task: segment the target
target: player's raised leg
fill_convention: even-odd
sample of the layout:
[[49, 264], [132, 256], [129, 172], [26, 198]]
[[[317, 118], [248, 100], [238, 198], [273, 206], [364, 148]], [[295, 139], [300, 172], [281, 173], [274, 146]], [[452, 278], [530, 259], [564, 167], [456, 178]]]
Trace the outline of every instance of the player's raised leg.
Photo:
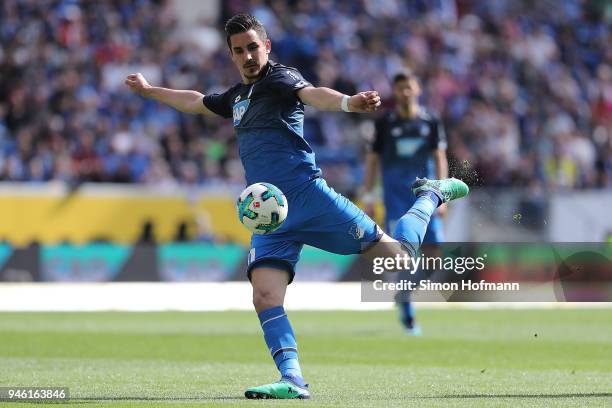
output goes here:
[[461, 180], [454, 178], [450, 178], [438, 180], [418, 179], [413, 183], [412, 189], [417, 198], [416, 202], [398, 221], [393, 234], [393, 238], [400, 242], [404, 247], [410, 256], [414, 257], [423, 241], [429, 223], [432, 215], [439, 205], [466, 196], [469, 191], [469, 187]]
[[308, 387], [304, 382], [298, 358], [297, 342], [288, 318], [283, 306], [287, 286], [290, 281], [290, 276], [287, 271], [270, 265], [253, 268], [250, 272], [250, 277], [253, 289], [253, 301], [264, 334], [264, 338], [278, 369], [281, 374], [281, 379], [276, 382], [250, 388], [244, 393], [246, 397], [252, 399], [292, 399], [296, 398], [305, 399], [310, 397]]

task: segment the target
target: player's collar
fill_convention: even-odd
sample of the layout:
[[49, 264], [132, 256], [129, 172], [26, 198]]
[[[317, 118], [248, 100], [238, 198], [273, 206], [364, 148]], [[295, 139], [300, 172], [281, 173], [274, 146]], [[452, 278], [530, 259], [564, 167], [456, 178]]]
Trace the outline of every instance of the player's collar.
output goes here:
[[425, 107], [421, 105], [419, 105], [419, 109], [418, 109], [416, 117], [426, 120], [431, 118]]
[[274, 68], [280, 65], [280, 64], [270, 59], [269, 59], [267, 63], [266, 67], [262, 76], [262, 78], [270, 74]]
[[397, 109], [397, 106], [391, 113], [391, 120], [395, 120], [399, 119], [408, 120], [422, 119], [426, 120], [430, 118], [430, 117], [423, 105], [418, 105], [418, 108], [416, 113], [413, 117], [405, 118], [400, 115]]

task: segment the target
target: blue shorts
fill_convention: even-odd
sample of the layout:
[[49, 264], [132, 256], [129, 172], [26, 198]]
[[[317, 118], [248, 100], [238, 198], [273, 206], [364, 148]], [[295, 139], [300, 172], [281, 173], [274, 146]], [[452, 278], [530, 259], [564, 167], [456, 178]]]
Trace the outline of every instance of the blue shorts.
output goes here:
[[285, 195], [288, 201], [288, 217], [278, 230], [270, 234], [252, 236], [247, 271], [249, 279], [252, 269], [257, 266], [271, 266], [283, 269], [289, 273], [291, 283], [295, 274], [295, 266], [298, 261], [302, 247], [305, 244], [338, 254], [358, 254], [370, 244], [379, 241], [383, 232], [371, 218], [349, 200], [328, 186], [324, 179], [317, 178], [306, 183], [301, 187]]

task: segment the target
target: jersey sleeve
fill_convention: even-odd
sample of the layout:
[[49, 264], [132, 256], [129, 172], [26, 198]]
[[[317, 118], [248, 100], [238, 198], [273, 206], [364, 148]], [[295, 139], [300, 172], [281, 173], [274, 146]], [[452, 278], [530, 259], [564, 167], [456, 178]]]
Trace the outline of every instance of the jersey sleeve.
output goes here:
[[447, 139], [445, 131], [444, 126], [440, 118], [435, 117], [433, 121], [433, 129], [431, 141], [431, 146], [432, 150], [447, 150]]
[[271, 86], [284, 97], [293, 97], [297, 98], [297, 91], [298, 91], [306, 87], [312, 86], [312, 84], [304, 79], [297, 69], [287, 68], [280, 68], [273, 76]]
[[381, 118], [375, 121], [375, 129], [374, 136], [372, 140], [369, 145], [369, 150], [380, 155], [383, 151], [383, 147], [384, 139], [385, 127], [386, 129], [384, 118]]
[[214, 113], [225, 118], [231, 118], [232, 116], [231, 100], [232, 92], [233, 88], [221, 94], [210, 94], [204, 96], [203, 101], [204, 106]]

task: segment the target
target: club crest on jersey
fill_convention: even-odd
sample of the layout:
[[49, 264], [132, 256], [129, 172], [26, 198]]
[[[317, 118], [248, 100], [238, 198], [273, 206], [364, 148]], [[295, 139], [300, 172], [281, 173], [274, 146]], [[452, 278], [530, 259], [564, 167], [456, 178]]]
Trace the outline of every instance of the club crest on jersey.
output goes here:
[[239, 125], [244, 114], [248, 108], [250, 102], [250, 98], [235, 104], [233, 107], [233, 123], [234, 127]]
[[430, 133], [430, 129], [428, 125], [426, 124], [422, 124], [420, 127], [419, 131], [421, 136], [424, 137], [428, 136]]

